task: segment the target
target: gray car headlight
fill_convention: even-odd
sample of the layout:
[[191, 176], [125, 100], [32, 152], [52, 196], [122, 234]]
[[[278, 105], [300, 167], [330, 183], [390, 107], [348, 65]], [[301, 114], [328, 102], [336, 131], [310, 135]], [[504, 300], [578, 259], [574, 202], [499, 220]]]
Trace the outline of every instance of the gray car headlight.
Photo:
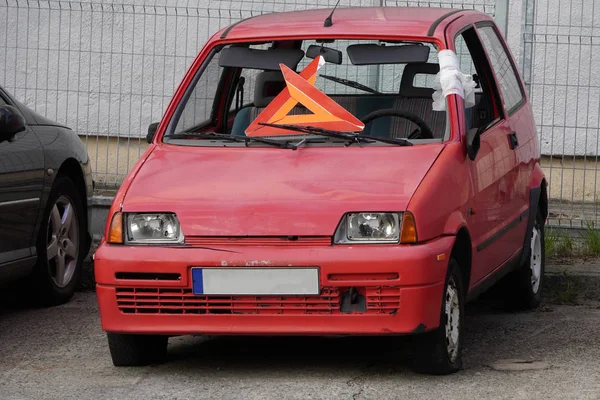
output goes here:
[[127, 231], [125, 243], [132, 244], [170, 244], [183, 243], [184, 237], [178, 220], [175, 214], [169, 213], [137, 213], [133, 214], [127, 214], [125, 223]]
[[334, 243], [358, 243], [362, 242], [369, 243], [399, 243], [400, 237], [402, 213], [362, 212], [364, 213], [350, 213], [345, 215], [342, 220], [334, 237]]

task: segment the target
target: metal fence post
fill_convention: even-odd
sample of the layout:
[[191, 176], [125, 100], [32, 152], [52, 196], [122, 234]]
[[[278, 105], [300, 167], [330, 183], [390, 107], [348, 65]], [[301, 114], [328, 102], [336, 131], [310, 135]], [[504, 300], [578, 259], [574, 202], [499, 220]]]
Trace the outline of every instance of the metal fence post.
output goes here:
[[[374, 65], [369, 68], [369, 86], [376, 90], [380, 90], [379, 84], [380, 78], [380, 71], [379, 66]], [[385, 0], [372, 0], [372, 5], [375, 7], [381, 7], [386, 6]]]
[[534, 31], [534, 18], [535, 0], [524, 0], [523, 11], [523, 21], [522, 44], [521, 48], [522, 72], [526, 89], [530, 95], [532, 94], [530, 90], [531, 79], [533, 63], [533, 53]]
[[494, 12], [495, 16], [494, 18], [500, 30], [506, 39], [508, 33], [507, 30], [508, 26], [509, 4], [509, 0], [496, 0]]

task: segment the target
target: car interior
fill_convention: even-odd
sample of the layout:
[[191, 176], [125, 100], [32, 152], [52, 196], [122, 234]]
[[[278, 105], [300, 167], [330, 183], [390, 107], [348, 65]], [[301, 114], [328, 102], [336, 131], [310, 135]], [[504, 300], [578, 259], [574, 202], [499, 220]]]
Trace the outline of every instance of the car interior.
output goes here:
[[[390, 43], [341, 40], [305, 40], [254, 44], [244, 44], [222, 48], [219, 55], [218, 69], [205, 78], [207, 85], [219, 81], [216, 93], [226, 93], [225, 108], [229, 110], [223, 127], [212, 127], [219, 132], [239, 137], [245, 136], [247, 128], [286, 86], [279, 64], [285, 64], [298, 73], [318, 55], [322, 55], [327, 63], [319, 70], [315, 86], [364, 123], [366, 128], [359, 134], [388, 139], [445, 140], [449, 134], [449, 121], [445, 111], [433, 110], [434, 81], [440, 69], [437, 60], [437, 51], [433, 45], [424, 43], [394, 42]], [[476, 105], [466, 110], [467, 129], [483, 127], [489, 124], [493, 113], [491, 98], [481, 87], [476, 71], [474, 67], [470, 72], [478, 84], [475, 91]], [[209, 108], [206, 98], [212, 90], [206, 87], [199, 90], [199, 81], [192, 96], [204, 102], [204, 108], [215, 111], [218, 100]], [[312, 113], [305, 107], [298, 103], [288, 114], [299, 115]], [[370, 88], [368, 75], [374, 71], [379, 75], [375, 86]], [[415, 116], [424, 122], [426, 129], [401, 115]], [[467, 53], [468, 64], [474, 65], [471, 56]], [[185, 131], [198, 130], [193, 127]]]
[[[346, 95], [327, 94], [335, 101], [355, 116], [361, 120], [370, 113], [380, 110], [391, 109], [406, 111], [415, 114], [425, 121], [436, 136], [433, 138], [441, 139], [445, 131], [446, 115], [445, 111], [434, 111], [432, 107], [433, 102], [432, 95], [435, 89], [424, 87], [414, 86], [414, 79], [417, 74], [427, 74], [434, 75], [439, 72], [439, 65], [430, 63], [412, 63], [405, 66], [400, 85], [397, 95], [382, 94]], [[243, 135], [246, 128], [275, 97], [285, 86], [285, 82], [280, 71], [263, 71], [257, 75], [253, 104], [240, 109], [235, 118], [231, 133], [235, 135]], [[406, 119], [389, 117], [387, 118], [379, 118], [366, 125], [363, 133], [367, 135], [395, 138], [406, 138], [411, 131], [412, 123]], [[291, 111], [292, 115], [304, 114], [308, 112], [304, 106], [296, 106]]]

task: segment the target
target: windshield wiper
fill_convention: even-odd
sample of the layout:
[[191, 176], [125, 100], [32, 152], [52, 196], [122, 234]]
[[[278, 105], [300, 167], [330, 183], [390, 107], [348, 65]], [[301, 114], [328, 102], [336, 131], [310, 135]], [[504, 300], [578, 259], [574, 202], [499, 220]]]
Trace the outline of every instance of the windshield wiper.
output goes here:
[[234, 136], [225, 134], [211, 133], [197, 133], [190, 132], [186, 133], [180, 133], [163, 136], [166, 138], [173, 139], [186, 139], [190, 138], [205, 139], [211, 139], [226, 140], [236, 142], [243, 142], [247, 147], [250, 142], [257, 142], [274, 146], [281, 148], [292, 148], [289, 141], [281, 141], [262, 138], [257, 137], [239, 136]]
[[290, 124], [259, 123], [259, 125], [267, 126], [310, 134], [313, 134], [348, 140], [349, 144], [354, 143], [360, 144], [362, 142], [378, 141], [379, 142], [404, 146], [412, 146], [414, 144], [405, 139], [400, 139], [382, 138], [368, 135], [342, 132], [311, 126], [305, 126]]
[[380, 95], [382, 93], [375, 90], [369, 87], [358, 82], [329, 75], [320, 74], [321, 77], [350, 87], [368, 92], [374, 94]]

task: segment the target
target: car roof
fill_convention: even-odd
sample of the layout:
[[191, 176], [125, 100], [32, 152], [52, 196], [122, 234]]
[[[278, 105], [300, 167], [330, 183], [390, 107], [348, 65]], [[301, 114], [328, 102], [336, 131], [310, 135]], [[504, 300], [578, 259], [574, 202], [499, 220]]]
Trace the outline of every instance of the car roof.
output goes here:
[[465, 13], [478, 13], [484, 16], [488, 16], [480, 11], [445, 8], [402, 7], [347, 7], [336, 9], [332, 17], [333, 25], [329, 27], [324, 27], [324, 21], [334, 9], [330, 8], [285, 12], [280, 12], [258, 15], [239, 21], [220, 31], [216, 36], [222, 39], [255, 39], [292, 36], [323, 37], [354, 35], [358, 32], [362, 36], [385, 37], [403, 36], [414, 37], [421, 37], [434, 36], [434, 32], [438, 26], [446, 24]]

